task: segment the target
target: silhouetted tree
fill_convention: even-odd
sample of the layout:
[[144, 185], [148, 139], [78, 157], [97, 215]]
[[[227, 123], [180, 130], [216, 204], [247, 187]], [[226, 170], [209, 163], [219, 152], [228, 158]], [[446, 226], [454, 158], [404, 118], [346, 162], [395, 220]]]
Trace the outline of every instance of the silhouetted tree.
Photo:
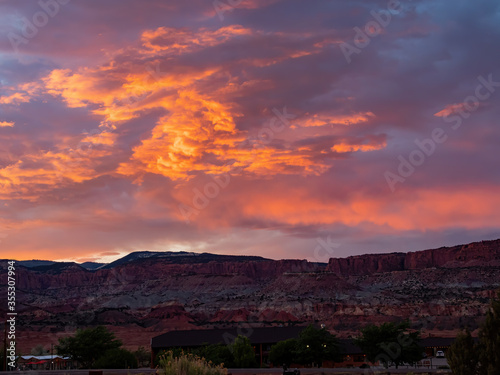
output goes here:
[[228, 367], [234, 367], [234, 358], [233, 354], [227, 345], [219, 344], [215, 344], [209, 345], [207, 344], [192, 351], [193, 354], [205, 359], [209, 362], [211, 362], [215, 365], [222, 365], [227, 368]]
[[47, 354], [48, 352], [44, 347], [42, 344], [38, 344], [33, 348], [31, 350], [31, 355], [37, 356], [41, 356]]
[[139, 346], [137, 350], [133, 353], [137, 359], [138, 365], [140, 367], [142, 367], [149, 366], [151, 359], [151, 353], [150, 351], [145, 349], [143, 346]]
[[132, 368], [134, 369], [138, 367], [138, 363], [136, 358], [134, 354], [126, 349], [120, 348], [114, 348], [107, 351], [97, 359], [93, 365], [94, 368], [107, 369], [125, 369]]
[[366, 355], [368, 360], [374, 363], [380, 361], [386, 368], [392, 361], [397, 367], [404, 363], [413, 363], [422, 359], [424, 349], [419, 345], [420, 339], [420, 334], [418, 331], [414, 332], [409, 331], [410, 324], [408, 320], [400, 323], [384, 323], [379, 326], [371, 324], [364, 327], [361, 331], [361, 336], [355, 339], [355, 344], [361, 348]]
[[447, 361], [454, 375], [472, 375], [476, 374], [478, 366], [478, 349], [468, 329], [466, 329], [465, 332], [461, 332], [457, 337], [448, 350], [446, 354]]
[[57, 352], [59, 355], [68, 356], [80, 363], [83, 368], [91, 368], [98, 359], [108, 350], [120, 348], [122, 344], [121, 340], [116, 339], [115, 335], [105, 327], [101, 326], [96, 327], [83, 330], [78, 330], [74, 336], [67, 337], [59, 339], [59, 343], [56, 347]]
[[498, 293], [498, 299], [492, 301], [488, 313], [487, 311], [486, 319], [479, 332], [479, 341], [478, 352], [480, 353], [479, 358], [479, 373], [482, 375], [496, 375], [500, 374], [500, 290]]
[[233, 354], [234, 358], [234, 366], [238, 368], [250, 368], [257, 367], [257, 363], [255, 357], [255, 353], [250, 341], [246, 336], [238, 335], [234, 341], [230, 346], [230, 349]]
[[297, 351], [298, 343], [297, 339], [289, 339], [279, 342], [272, 346], [270, 351], [269, 358], [271, 362], [274, 366], [280, 366], [284, 364], [289, 367], [292, 363], [297, 362]]
[[304, 365], [309, 365], [314, 363], [317, 367], [321, 366], [323, 361], [328, 360], [335, 361], [339, 359], [340, 353], [338, 340], [324, 328], [318, 329], [311, 325], [310, 325], [300, 333], [297, 342], [297, 347], [296, 351], [297, 355], [297, 362]]

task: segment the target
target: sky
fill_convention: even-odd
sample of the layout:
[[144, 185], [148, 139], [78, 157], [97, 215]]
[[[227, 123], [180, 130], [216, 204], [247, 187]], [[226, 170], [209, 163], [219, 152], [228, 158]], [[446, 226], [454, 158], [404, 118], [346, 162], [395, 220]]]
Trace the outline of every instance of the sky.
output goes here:
[[500, 238], [499, 150], [500, 138], [500, 3], [496, 0], [367, 0], [213, 0], [52, 0], [30, 1], [4, 0], [0, 2], [0, 258], [107, 262], [133, 251], [187, 251], [327, 261], [331, 257], [433, 248]]

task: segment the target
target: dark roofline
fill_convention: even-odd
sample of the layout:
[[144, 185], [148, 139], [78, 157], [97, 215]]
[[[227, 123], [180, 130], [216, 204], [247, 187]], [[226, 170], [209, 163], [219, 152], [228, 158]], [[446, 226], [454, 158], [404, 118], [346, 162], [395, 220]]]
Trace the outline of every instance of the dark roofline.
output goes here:
[[450, 338], [432, 337], [428, 337], [426, 338], [422, 338], [420, 344], [421, 346], [426, 347], [449, 346], [454, 342], [456, 338], [454, 337]]
[[[286, 327], [247, 327], [220, 329], [182, 330], [166, 332], [151, 339], [151, 346], [153, 350], [178, 347], [196, 347], [208, 344], [230, 344], [239, 334], [248, 337], [253, 345], [264, 344], [272, 344], [289, 339], [297, 338], [302, 330], [306, 328], [305, 326], [290, 326]], [[427, 337], [420, 340], [420, 347], [449, 347], [456, 338]], [[342, 354], [363, 354], [362, 350], [354, 344], [353, 339], [339, 339], [340, 348]]]
[[287, 327], [248, 327], [221, 329], [171, 331], [155, 337], [151, 338], [151, 347], [154, 349], [177, 347], [192, 347], [201, 346], [205, 344], [230, 344], [239, 335], [247, 336], [252, 344], [269, 344], [293, 338], [297, 338], [301, 331], [307, 327], [304, 326], [291, 326]]

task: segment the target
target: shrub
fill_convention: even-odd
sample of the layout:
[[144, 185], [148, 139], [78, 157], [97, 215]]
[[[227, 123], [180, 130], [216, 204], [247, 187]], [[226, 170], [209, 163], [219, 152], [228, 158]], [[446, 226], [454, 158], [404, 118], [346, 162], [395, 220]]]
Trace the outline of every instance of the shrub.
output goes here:
[[201, 358], [205, 358], [209, 362], [211, 362], [216, 365], [221, 365], [228, 368], [234, 367], [234, 358], [233, 354], [227, 345], [219, 344], [213, 344], [211, 345], [207, 345], [197, 348], [192, 351], [192, 354]]
[[210, 362], [208, 362], [203, 358], [198, 357], [191, 354], [182, 354], [178, 357], [174, 357], [173, 352], [169, 351], [159, 359], [159, 367], [164, 371], [164, 375], [227, 375], [227, 369], [221, 366], [214, 365]]
[[257, 363], [254, 350], [248, 338], [239, 334], [238, 336], [230, 346], [229, 348], [233, 354], [234, 360], [234, 366], [238, 368], [252, 368], [257, 367]]
[[137, 360], [133, 353], [125, 349], [119, 348], [107, 350], [94, 364], [93, 368], [108, 369], [118, 369], [137, 368], [138, 364]]

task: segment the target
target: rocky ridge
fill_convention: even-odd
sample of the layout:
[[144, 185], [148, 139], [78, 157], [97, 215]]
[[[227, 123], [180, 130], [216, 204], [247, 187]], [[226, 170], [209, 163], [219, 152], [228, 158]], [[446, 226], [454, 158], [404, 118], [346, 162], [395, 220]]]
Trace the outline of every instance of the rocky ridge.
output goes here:
[[[163, 254], [131, 257], [114, 265], [91, 270], [74, 263], [58, 263], [29, 268], [20, 266], [17, 270], [18, 343], [23, 353], [40, 343], [48, 347], [60, 337], [71, 334], [78, 328], [102, 324], [115, 331], [130, 349], [136, 349], [138, 345], [148, 346], [151, 337], [172, 329], [198, 329], [239, 325], [268, 325], [322, 323], [340, 336], [353, 335], [362, 324], [410, 318], [414, 326], [422, 329], [424, 335], [454, 335], [461, 326], [477, 327], [500, 283], [500, 239], [464, 245], [409, 253], [376, 254], [330, 259], [328, 264], [314, 263], [303, 260], [273, 260], [256, 257], [236, 257], [187, 253], [174, 256]], [[6, 293], [6, 262], [0, 261], [0, 293]]]

